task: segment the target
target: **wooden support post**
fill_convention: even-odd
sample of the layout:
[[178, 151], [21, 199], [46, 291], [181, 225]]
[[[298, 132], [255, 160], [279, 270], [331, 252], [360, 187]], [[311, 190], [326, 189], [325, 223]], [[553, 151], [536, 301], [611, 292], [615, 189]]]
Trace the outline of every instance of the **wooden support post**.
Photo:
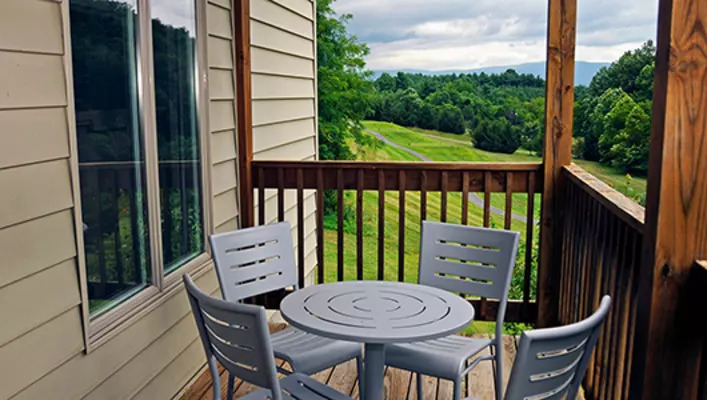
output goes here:
[[638, 296], [638, 311], [631, 380], [631, 399], [698, 399], [703, 364], [705, 310], [703, 302], [696, 301], [707, 289], [699, 276], [702, 269], [696, 261], [707, 257], [707, 34], [707, 2], [700, 0], [660, 0], [654, 91], [645, 230]]
[[240, 204], [240, 219], [242, 228], [254, 226], [254, 214], [253, 181], [251, 167], [253, 158], [252, 135], [252, 103], [251, 70], [250, 23], [250, 0], [233, 0], [233, 26], [235, 37], [235, 73], [236, 95], [237, 137], [237, 150]]
[[542, 327], [551, 326], [557, 323], [558, 301], [558, 287], [560, 260], [560, 240], [562, 217], [561, 197], [564, 192], [562, 168], [571, 163], [572, 131], [574, 100], [574, 72], [576, 25], [576, 0], [549, 0], [547, 46], [546, 98], [544, 148], [544, 186], [542, 202], [540, 241], [540, 260], [538, 274], [538, 326]]

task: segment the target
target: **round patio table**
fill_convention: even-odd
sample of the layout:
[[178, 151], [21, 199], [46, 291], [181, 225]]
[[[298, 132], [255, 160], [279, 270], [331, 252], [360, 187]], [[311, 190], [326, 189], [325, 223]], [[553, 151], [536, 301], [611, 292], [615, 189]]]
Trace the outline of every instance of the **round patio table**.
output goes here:
[[310, 286], [294, 292], [283, 299], [280, 309], [285, 320], [293, 326], [304, 331], [330, 338], [364, 343], [365, 359], [362, 399], [367, 400], [382, 400], [384, 375], [384, 347], [385, 343], [421, 341], [443, 337], [457, 332], [473, 321], [474, 309], [466, 300], [455, 294], [439, 289], [422, 285], [394, 282], [368, 281], [348, 281]]

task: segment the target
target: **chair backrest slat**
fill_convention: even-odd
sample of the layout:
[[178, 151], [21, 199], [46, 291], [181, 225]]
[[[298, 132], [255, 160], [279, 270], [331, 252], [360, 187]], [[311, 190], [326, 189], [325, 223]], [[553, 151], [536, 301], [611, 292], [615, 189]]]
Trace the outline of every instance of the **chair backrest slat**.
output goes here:
[[471, 296], [477, 296], [501, 300], [502, 305], [499, 309], [498, 320], [502, 322], [513, 269], [516, 257], [520, 234], [516, 232], [427, 221], [423, 221], [420, 255], [419, 283]]
[[214, 235], [210, 237], [211, 246], [223, 297], [228, 301], [237, 302], [249, 297], [297, 285], [297, 269], [295, 263], [293, 246], [290, 225], [287, 221], [275, 224], [267, 225]]
[[279, 398], [281, 390], [277, 376], [276, 368], [270, 340], [266, 313], [262, 307], [232, 303], [211, 297], [196, 287], [189, 276], [185, 274], [183, 279], [188, 293], [190, 303], [205, 351], [207, 359], [215, 358], [230, 374], [258, 386], [269, 389]]
[[564, 398], [575, 399], [598, 337], [602, 324], [608, 314], [611, 302], [609, 296], [604, 296], [597, 311], [586, 319], [574, 324], [559, 327], [527, 331], [522, 334], [516, 359], [511, 372], [506, 399], [559, 399]]

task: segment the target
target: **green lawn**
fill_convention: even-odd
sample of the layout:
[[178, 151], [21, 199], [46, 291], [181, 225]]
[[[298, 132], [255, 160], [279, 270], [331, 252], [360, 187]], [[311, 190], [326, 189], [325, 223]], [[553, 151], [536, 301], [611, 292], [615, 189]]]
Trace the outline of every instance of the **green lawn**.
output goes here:
[[[391, 123], [371, 121], [365, 121], [364, 126], [368, 129], [379, 132], [392, 141], [401, 145], [412, 149], [436, 161], [487, 162], [491, 161], [522, 162], [542, 161], [541, 157], [534, 155], [529, 150], [519, 149], [513, 155], [489, 152], [473, 148], [469, 135], [458, 135], [417, 128], [406, 128]], [[597, 162], [575, 159], [574, 162], [618, 191], [631, 198], [640, 202], [645, 196], [647, 180], [645, 176], [631, 176], [614, 167], [601, 164]], [[445, 139], [460, 140], [469, 143], [465, 144], [445, 140], [441, 141], [429, 136], [437, 136]]]

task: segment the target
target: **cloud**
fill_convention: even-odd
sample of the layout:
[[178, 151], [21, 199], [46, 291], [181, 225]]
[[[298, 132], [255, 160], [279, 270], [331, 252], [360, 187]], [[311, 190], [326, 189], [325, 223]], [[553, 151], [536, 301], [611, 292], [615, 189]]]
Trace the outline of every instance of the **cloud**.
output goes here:
[[[354, 17], [348, 29], [371, 47], [371, 53], [367, 60], [370, 69], [427, 69], [432, 70], [461, 69], [514, 64], [545, 60], [547, 0], [338, 0], [333, 5], [338, 13], [350, 13]], [[613, 61], [625, 51], [637, 47], [646, 40], [655, 38], [657, 14], [657, 0], [591, 0], [578, 2], [578, 19], [577, 60], [590, 61]]]

